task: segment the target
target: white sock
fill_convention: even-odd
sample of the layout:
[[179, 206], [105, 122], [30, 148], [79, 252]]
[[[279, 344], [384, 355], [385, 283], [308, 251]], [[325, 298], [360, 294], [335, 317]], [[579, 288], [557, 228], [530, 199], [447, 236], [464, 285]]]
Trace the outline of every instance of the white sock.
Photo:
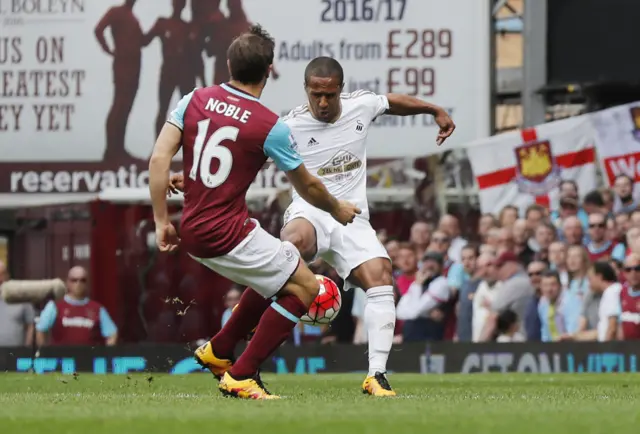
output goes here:
[[366, 291], [367, 299], [364, 312], [364, 321], [368, 334], [368, 345], [369, 367], [368, 376], [373, 376], [377, 372], [386, 373], [386, 365], [393, 341], [396, 316], [393, 290], [393, 286], [381, 286], [371, 288]]

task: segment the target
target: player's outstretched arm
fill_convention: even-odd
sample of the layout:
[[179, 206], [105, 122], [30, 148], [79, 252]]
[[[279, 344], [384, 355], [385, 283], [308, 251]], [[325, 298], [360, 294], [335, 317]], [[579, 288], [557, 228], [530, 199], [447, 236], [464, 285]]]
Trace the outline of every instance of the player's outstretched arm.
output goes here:
[[177, 235], [169, 219], [166, 195], [169, 184], [170, 169], [171, 161], [180, 148], [182, 133], [178, 127], [171, 123], [167, 122], [162, 129], [154, 147], [153, 151], [149, 164], [149, 187], [153, 210], [158, 246], [162, 251], [174, 251], [177, 247]]
[[455, 129], [455, 125], [446, 110], [436, 105], [408, 95], [390, 93], [386, 95], [389, 103], [389, 107], [385, 114], [401, 116], [407, 116], [421, 114], [429, 114], [433, 116], [440, 129], [436, 142], [439, 146], [452, 134]]
[[356, 215], [361, 213], [361, 210], [349, 202], [337, 200], [333, 195], [331, 195], [322, 182], [317, 178], [311, 175], [302, 163], [296, 169], [285, 172], [288, 178], [295, 189], [303, 199], [313, 206], [331, 214], [334, 219], [343, 225], [353, 222]]
[[264, 144], [264, 151], [267, 156], [273, 159], [279, 169], [285, 172], [293, 186], [303, 199], [312, 205], [331, 214], [334, 219], [344, 225], [352, 222], [357, 214], [362, 212], [350, 202], [339, 201], [332, 195], [328, 191], [321, 181], [309, 173], [296, 150], [297, 145], [289, 127], [279, 119], [274, 125], [267, 137]]

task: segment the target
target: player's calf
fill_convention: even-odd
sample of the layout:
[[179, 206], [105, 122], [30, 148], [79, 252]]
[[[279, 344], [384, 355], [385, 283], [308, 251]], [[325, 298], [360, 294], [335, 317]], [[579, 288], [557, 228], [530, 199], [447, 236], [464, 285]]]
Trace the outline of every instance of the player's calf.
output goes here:
[[228, 384], [233, 384], [234, 396], [243, 397], [250, 397], [255, 395], [256, 387], [263, 389], [260, 385], [258, 370], [261, 364], [287, 339], [299, 320], [307, 311], [309, 306], [318, 294], [320, 287], [315, 276], [304, 263], [300, 262], [297, 269], [277, 295], [277, 300], [271, 303], [270, 307], [265, 311], [259, 323], [254, 336], [243, 353], [225, 376], [220, 388], [223, 393], [228, 392], [232, 387]]
[[393, 286], [391, 262], [385, 258], [376, 258], [365, 262], [352, 271], [350, 281], [364, 289], [367, 296], [367, 302], [364, 313], [364, 322], [367, 328], [368, 340], [369, 371], [362, 387], [363, 392], [375, 396], [395, 396], [394, 392], [386, 379], [386, 367], [390, 351], [392, 346], [395, 327], [395, 300]]

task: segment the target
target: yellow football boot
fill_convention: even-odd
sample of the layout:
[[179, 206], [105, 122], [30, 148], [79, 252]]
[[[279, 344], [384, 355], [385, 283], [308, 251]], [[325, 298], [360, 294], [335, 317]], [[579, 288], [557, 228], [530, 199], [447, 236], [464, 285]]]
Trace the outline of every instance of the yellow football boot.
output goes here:
[[233, 378], [227, 371], [222, 378], [218, 386], [223, 395], [242, 399], [267, 400], [280, 399], [279, 396], [270, 394], [266, 389], [259, 376], [252, 378], [238, 381]]
[[365, 379], [361, 389], [363, 393], [378, 397], [385, 397], [396, 396], [396, 393], [392, 389], [384, 373], [376, 372], [374, 376], [370, 376]]
[[232, 366], [232, 360], [226, 359], [219, 359], [213, 352], [211, 342], [207, 342], [196, 349], [194, 353], [194, 357], [197, 363], [208, 370], [219, 380]]

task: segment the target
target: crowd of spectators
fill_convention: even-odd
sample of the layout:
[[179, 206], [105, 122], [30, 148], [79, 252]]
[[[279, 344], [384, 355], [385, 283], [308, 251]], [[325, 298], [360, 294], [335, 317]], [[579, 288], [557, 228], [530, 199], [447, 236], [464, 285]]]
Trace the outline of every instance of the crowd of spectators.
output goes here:
[[[612, 190], [604, 189], [587, 193], [582, 199], [577, 185], [571, 181], [562, 181], [557, 209], [550, 210], [537, 204], [530, 205], [522, 215], [515, 206], [506, 206], [497, 216], [489, 213], [481, 216], [476, 231], [468, 231], [475, 239], [463, 239], [457, 217], [451, 215], [443, 215], [437, 225], [421, 221], [413, 223], [408, 240], [397, 240], [380, 235], [394, 266], [397, 312], [396, 342], [433, 341], [488, 342], [594, 340], [605, 341], [640, 337], [640, 207], [633, 195], [633, 180], [623, 175], [618, 177]], [[356, 289], [354, 294], [345, 293], [341, 321], [336, 320], [322, 336], [322, 342], [340, 341], [366, 342], [362, 319], [366, 298], [362, 290]], [[316, 272], [326, 274], [341, 284], [339, 277], [322, 262], [312, 264]], [[316, 339], [319, 333], [313, 331], [310, 335]]]

